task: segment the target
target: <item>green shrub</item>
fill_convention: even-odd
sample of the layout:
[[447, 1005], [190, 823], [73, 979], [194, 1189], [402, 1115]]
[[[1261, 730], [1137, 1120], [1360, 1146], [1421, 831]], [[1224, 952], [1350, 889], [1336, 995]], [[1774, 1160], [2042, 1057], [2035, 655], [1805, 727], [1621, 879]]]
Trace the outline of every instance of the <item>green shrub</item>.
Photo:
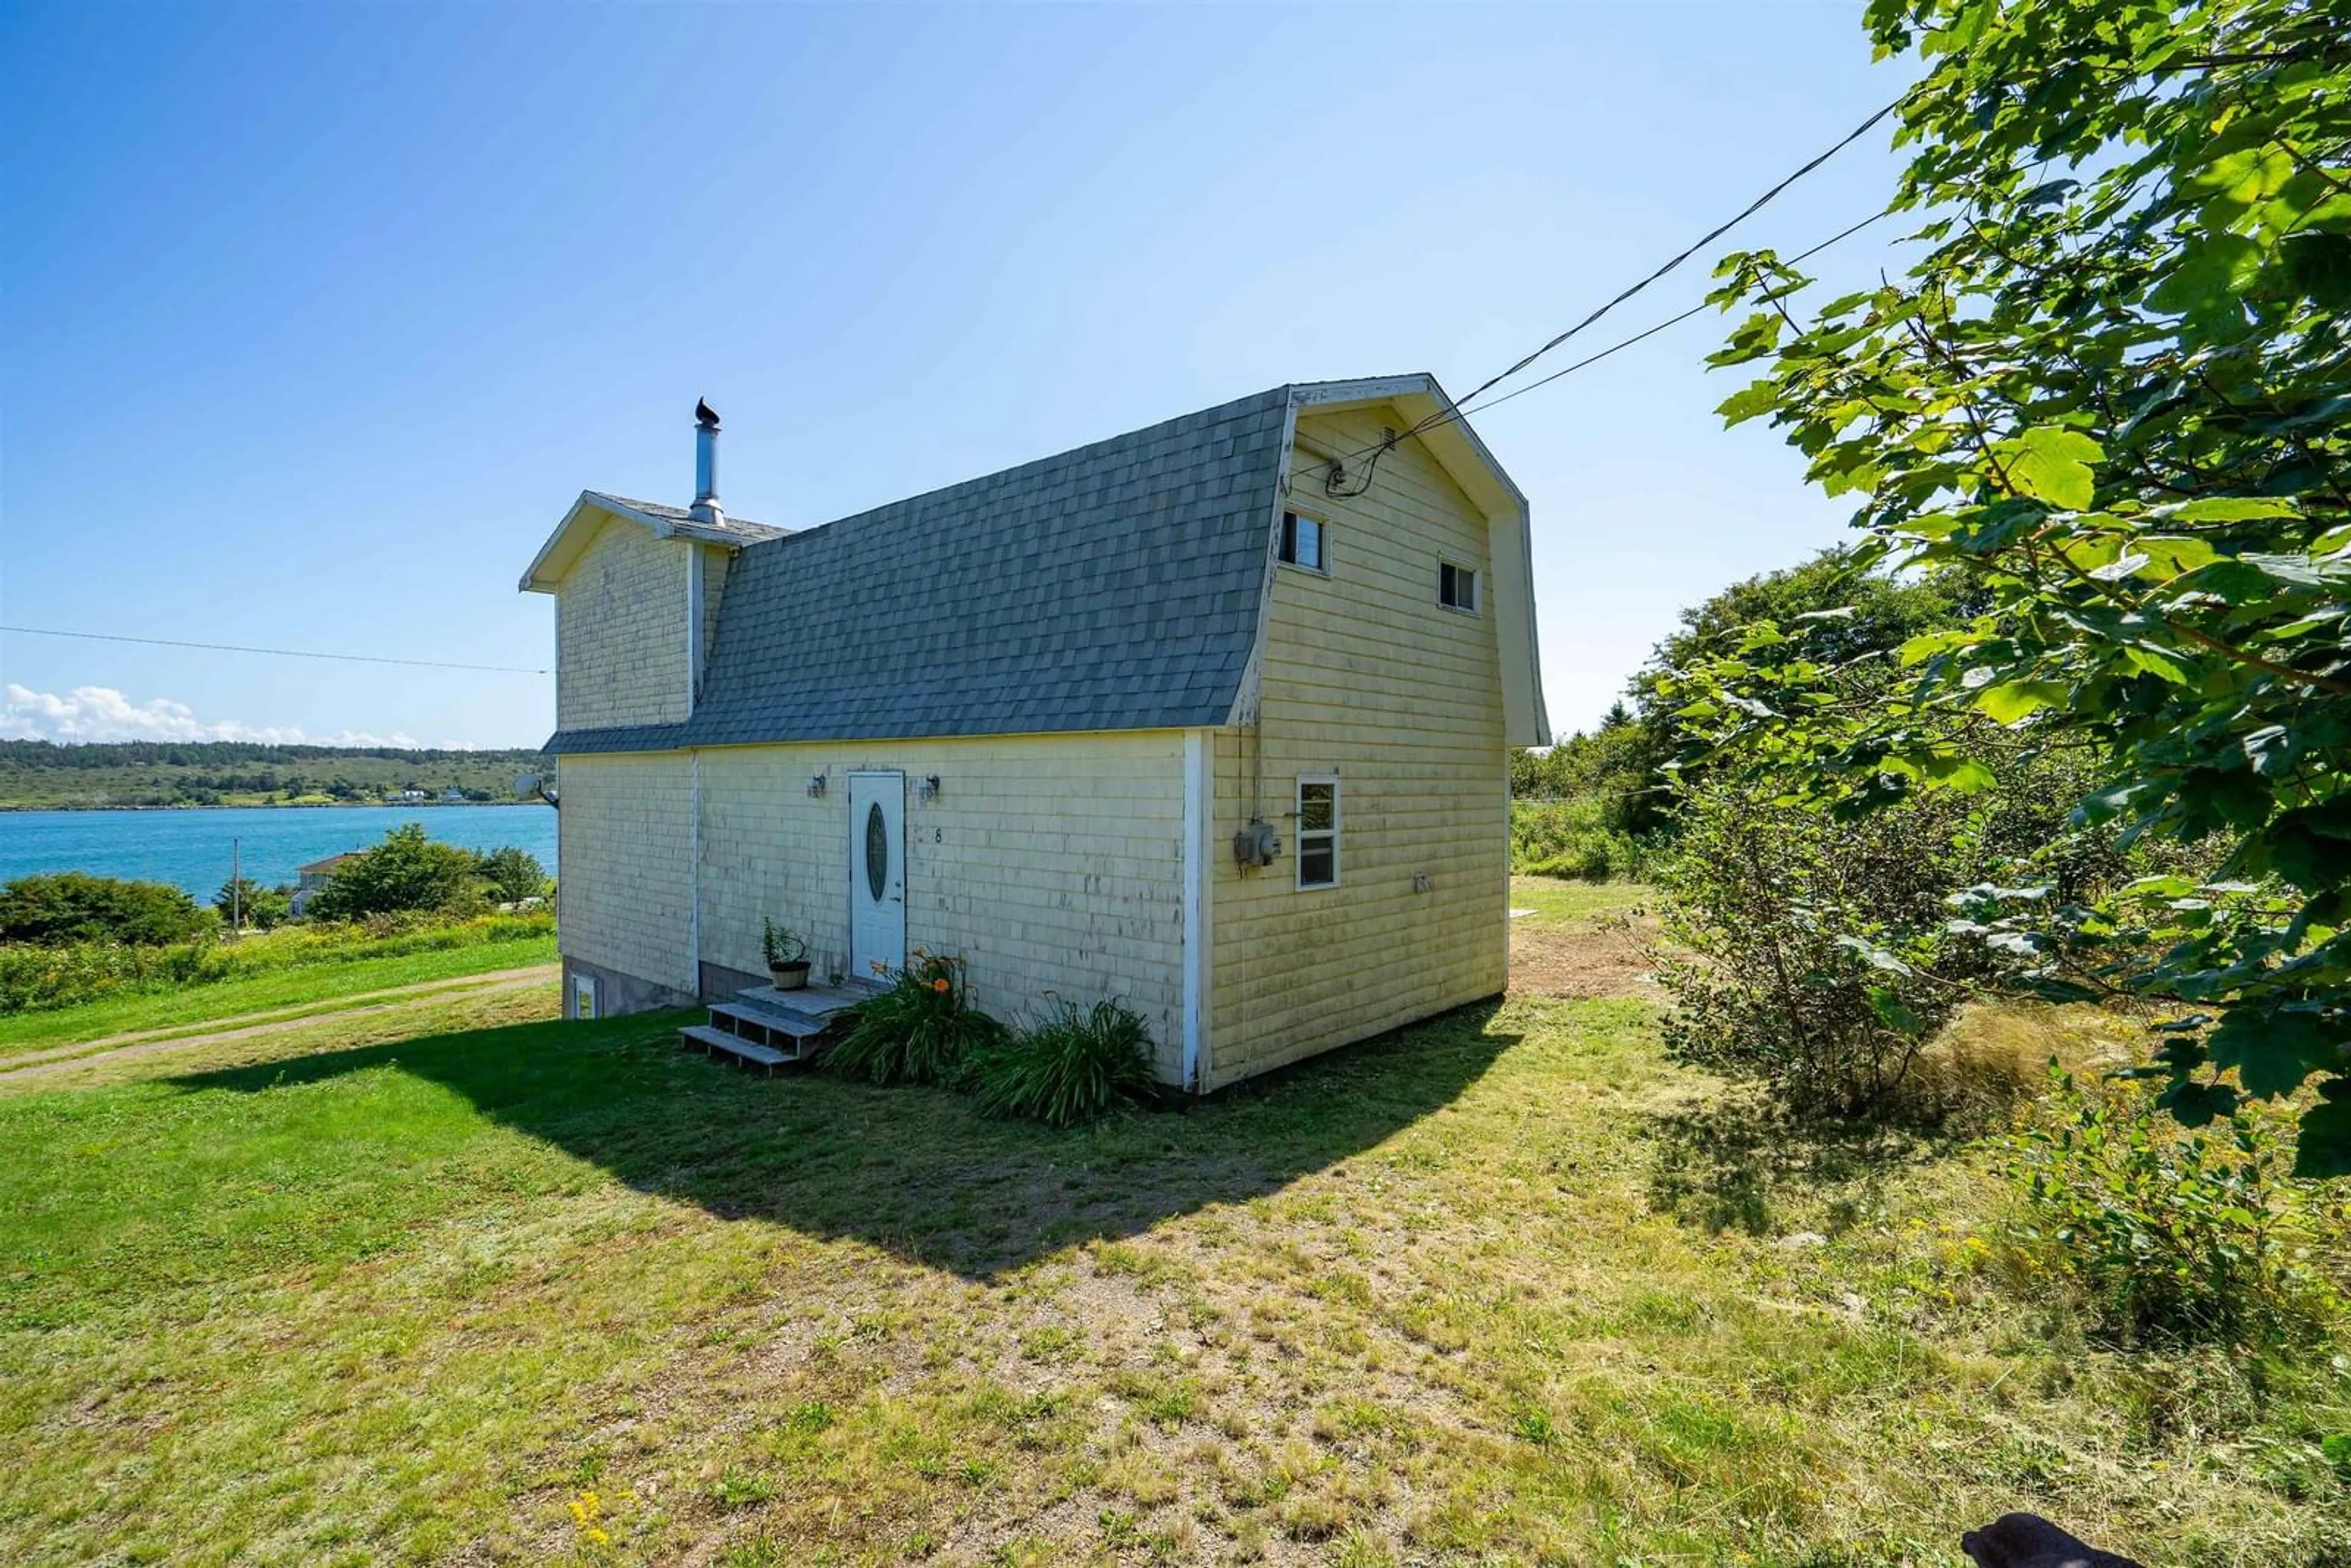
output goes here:
[[2281, 1148], [2262, 1115], [2245, 1109], [2200, 1131], [2182, 1128], [2137, 1082], [2120, 1082], [2085, 1092], [2053, 1061], [2043, 1111], [2010, 1140], [2008, 1172], [2018, 1199], [2011, 1240], [2028, 1278], [2056, 1281], [2099, 1341], [2116, 1345], [2275, 1344], [2304, 1338], [2338, 1313], [2329, 1284], [2310, 1268], [2314, 1226], [2304, 1201], [2317, 1187], [2287, 1176], [2292, 1151]]
[[305, 914], [317, 920], [345, 920], [408, 911], [469, 912], [485, 902], [475, 855], [460, 848], [431, 841], [421, 823], [408, 823], [389, 831], [381, 842], [345, 860], [308, 904]]
[[987, 1114], [1036, 1120], [1061, 1128], [1096, 1119], [1124, 1101], [1148, 1099], [1157, 1091], [1151, 1065], [1152, 1040], [1144, 1019], [1108, 998], [1085, 1010], [1064, 999], [1040, 1019], [977, 1058], [974, 1077], [975, 1098]]
[[208, 925], [212, 917], [184, 891], [166, 883], [126, 880], [70, 872], [21, 877], [0, 888], [0, 942], [53, 945], [112, 942], [141, 946], [157, 946], [185, 940]]
[[1512, 870], [1524, 873], [1572, 877], [1595, 882], [1640, 878], [1645, 869], [1646, 852], [1635, 839], [1609, 823], [1605, 800], [1597, 794], [1558, 799], [1513, 802], [1511, 821]]
[[1962, 998], [1952, 975], [1944, 896], [1967, 880], [1951, 874], [1948, 852], [1957, 825], [1940, 798], [1928, 808], [1899, 810], [1855, 823], [1782, 806], [1761, 790], [1712, 778], [1683, 792], [1677, 850], [1663, 868], [1665, 932], [1670, 944], [1655, 972], [1675, 1003], [1663, 1032], [1676, 1059], [1726, 1075], [1760, 1081], [1789, 1109], [1803, 1115], [1861, 1116], [1885, 1109], [1931, 1030]]
[[233, 878], [224, 883], [214, 896], [212, 904], [224, 924], [235, 922], [246, 928], [266, 931], [284, 924], [290, 918], [292, 886], [264, 887], [249, 878]]
[[[1667, 951], [1656, 974], [1676, 1002], [1665, 1035], [1677, 1057], [1712, 1071], [1761, 1081], [1798, 1113], [1856, 1116], [1886, 1113], [1928, 1034], [2009, 959], [2001, 932], [1955, 917], [1968, 890], [2032, 882], [2048, 889], [2043, 903], [2067, 905], [2135, 869], [2113, 830], [2070, 828], [2066, 807], [2088, 788], [2087, 762], [2061, 756], [2014, 755], [1960, 736], [1945, 765], [1971, 789], [1910, 788], [1873, 813], [1849, 816], [1800, 798], [1771, 760], [1737, 770], [1726, 759], [1677, 788], [1677, 839], [1659, 868]], [[1881, 672], [1846, 672], [1830, 691], [1847, 699], [1889, 679]]]
[[536, 857], [517, 846], [506, 845], [475, 857], [475, 872], [487, 885], [491, 896], [503, 903], [517, 904], [544, 894], [549, 880], [544, 869]]
[[962, 959], [916, 950], [914, 963], [895, 972], [887, 989], [855, 1005], [847, 1034], [825, 1054], [825, 1065], [836, 1074], [880, 1084], [905, 1083], [959, 1084], [977, 1054], [1000, 1042], [1007, 1032], [1001, 1023], [971, 1005]]

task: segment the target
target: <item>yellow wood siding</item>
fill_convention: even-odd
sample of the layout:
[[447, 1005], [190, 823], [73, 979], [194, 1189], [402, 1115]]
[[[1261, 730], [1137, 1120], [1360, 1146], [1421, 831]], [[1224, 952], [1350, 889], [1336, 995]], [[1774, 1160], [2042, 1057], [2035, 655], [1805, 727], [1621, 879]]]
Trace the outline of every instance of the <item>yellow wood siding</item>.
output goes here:
[[559, 946], [566, 956], [693, 995], [697, 987], [691, 948], [692, 812], [689, 758], [684, 753], [568, 756], [561, 760], [559, 823]]
[[[763, 915], [808, 934], [818, 975], [846, 969], [849, 959], [849, 771], [899, 770], [906, 776], [907, 943], [913, 947], [964, 956], [979, 1006], [1009, 1022], [1055, 994], [1083, 1006], [1114, 996], [1149, 1022], [1163, 1079], [1176, 1080], [1182, 1051], [1183, 738], [1180, 732], [720, 747], [700, 751], [702, 957], [737, 970], [760, 971]], [[917, 783], [933, 773], [942, 781], [935, 800], [922, 800]], [[808, 779], [823, 772], [829, 782], [821, 799], [807, 794]]]
[[[1251, 776], [1262, 767], [1261, 810], [1279, 831], [1282, 853], [1271, 867], [1243, 873], [1228, 852], [1210, 856], [1213, 961], [1205, 1086], [1210, 1089], [1503, 990], [1507, 967], [1507, 767], [1498, 642], [1489, 601], [1472, 616], [1438, 604], [1438, 566], [1443, 559], [1476, 569], [1484, 601], [1491, 569], [1485, 519], [1416, 443], [1384, 456], [1372, 489], [1360, 498], [1326, 498], [1311, 453], [1293, 455], [1293, 507], [1329, 523], [1327, 577], [1277, 566], [1262, 663], [1261, 733], [1219, 731], [1214, 744], [1214, 845], [1226, 845], [1251, 813]], [[1339, 886], [1298, 890], [1294, 787], [1301, 773], [1342, 779]], [[1328, 451], [1354, 452], [1405, 421], [1390, 412], [1301, 416], [1299, 437]], [[1421, 872], [1434, 886], [1415, 891]]]
[[558, 589], [558, 727], [567, 729], [673, 722], [687, 717], [689, 651], [686, 628], [689, 543], [657, 539], [636, 523], [608, 519], [564, 576]]

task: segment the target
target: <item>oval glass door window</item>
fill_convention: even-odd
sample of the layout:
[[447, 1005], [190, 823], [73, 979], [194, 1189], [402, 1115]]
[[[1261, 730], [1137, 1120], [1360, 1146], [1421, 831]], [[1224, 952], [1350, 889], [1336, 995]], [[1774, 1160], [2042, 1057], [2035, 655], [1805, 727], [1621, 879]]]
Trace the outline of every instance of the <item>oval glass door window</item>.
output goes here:
[[877, 801], [871, 805], [865, 828], [865, 872], [872, 898], [878, 903], [884, 897], [889, 852], [887, 831], [882, 809]]

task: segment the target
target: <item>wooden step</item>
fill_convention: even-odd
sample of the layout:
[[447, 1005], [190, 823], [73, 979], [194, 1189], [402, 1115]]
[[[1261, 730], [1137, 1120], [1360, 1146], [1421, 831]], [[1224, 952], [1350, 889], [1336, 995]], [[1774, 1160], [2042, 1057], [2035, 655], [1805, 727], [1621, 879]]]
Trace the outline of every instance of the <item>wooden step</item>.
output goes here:
[[708, 1009], [714, 1025], [757, 1038], [756, 1030], [782, 1034], [799, 1040], [813, 1039], [830, 1028], [830, 1019], [807, 1017], [743, 1002], [711, 1003]]
[[714, 1052], [723, 1052], [769, 1069], [798, 1060], [795, 1056], [777, 1049], [707, 1025], [684, 1026], [680, 1031], [682, 1038]]
[[754, 987], [737, 993], [731, 1004], [815, 1021], [827, 1020], [874, 995], [876, 988], [857, 982], [840, 986], [813, 985], [788, 992], [770, 986]]

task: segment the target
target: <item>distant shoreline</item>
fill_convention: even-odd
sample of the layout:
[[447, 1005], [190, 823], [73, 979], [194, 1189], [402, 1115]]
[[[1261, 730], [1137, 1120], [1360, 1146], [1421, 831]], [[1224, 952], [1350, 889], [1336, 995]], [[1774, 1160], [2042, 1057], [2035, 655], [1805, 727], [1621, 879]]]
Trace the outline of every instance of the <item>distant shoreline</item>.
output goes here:
[[526, 800], [465, 800], [453, 801], [435, 800], [422, 801], [351, 801], [266, 802], [207, 805], [193, 801], [164, 804], [120, 804], [0, 802], [0, 814], [47, 811], [129, 812], [132, 811], [243, 810], [301, 810], [430, 809], [535, 806], [543, 802]]

